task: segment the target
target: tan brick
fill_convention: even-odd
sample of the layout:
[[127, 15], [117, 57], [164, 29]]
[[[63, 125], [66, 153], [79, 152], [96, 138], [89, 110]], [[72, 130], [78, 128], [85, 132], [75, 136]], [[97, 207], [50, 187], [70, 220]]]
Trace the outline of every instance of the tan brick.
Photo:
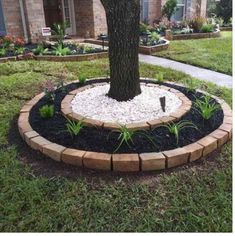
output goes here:
[[189, 154], [189, 152], [183, 148], [177, 148], [172, 150], [166, 151], [163, 152], [163, 153], [167, 158], [167, 167], [169, 168], [177, 166], [184, 164], [188, 162]]
[[74, 113], [70, 113], [66, 115], [67, 118], [75, 121], [80, 121], [86, 119], [84, 117], [78, 114]]
[[176, 118], [176, 120], [178, 120], [188, 112], [184, 110], [179, 109], [181, 110], [179, 110], [175, 112], [170, 114], [171, 116]]
[[85, 126], [92, 127], [102, 127], [104, 123], [104, 122], [97, 120], [88, 118], [84, 118], [86, 119], [83, 119], [83, 122]]
[[204, 147], [201, 145], [197, 143], [194, 143], [190, 144], [186, 146], [184, 146], [184, 148], [188, 153], [189, 151], [189, 161], [191, 162], [196, 160], [202, 157]]
[[66, 108], [62, 108], [61, 111], [64, 115], [67, 115], [72, 113], [73, 112], [71, 108], [72, 107], [68, 107]]
[[30, 131], [25, 133], [24, 134], [24, 139], [29, 146], [30, 144], [30, 139], [34, 138], [35, 137], [39, 136], [39, 134], [35, 131]]
[[120, 130], [120, 125], [113, 123], [105, 122], [103, 125], [103, 126], [105, 129], [116, 130]]
[[42, 152], [43, 150], [43, 146], [46, 145], [51, 144], [51, 142], [41, 136], [37, 136], [37, 137], [30, 139], [30, 145], [32, 149], [39, 150]]
[[44, 145], [43, 148], [43, 153], [51, 158], [56, 161], [61, 161], [61, 157], [62, 153], [66, 148], [64, 146], [56, 144], [57, 143], [50, 143], [52, 144]]
[[227, 103], [223, 102], [221, 105], [222, 108], [225, 116], [232, 116], [232, 112], [231, 108]]
[[140, 153], [141, 169], [143, 171], [158, 170], [165, 169], [165, 164], [166, 160], [165, 156], [161, 153], [142, 153], [141, 155]]
[[160, 119], [153, 119], [155, 120], [147, 121], [147, 122], [150, 126], [151, 129], [157, 128], [158, 127], [164, 124], [163, 123]]
[[114, 154], [112, 155], [113, 169], [114, 171], [129, 172], [135, 171], [139, 171], [140, 169], [140, 165], [139, 158], [138, 154]]
[[26, 105], [28, 104], [24, 105], [20, 111], [20, 113], [29, 112], [31, 111], [29, 110], [31, 110], [33, 105]]
[[83, 163], [84, 167], [91, 168], [89, 169], [107, 170], [111, 170], [111, 154], [104, 153], [92, 152], [86, 152], [83, 158]]
[[136, 131], [137, 130], [148, 130], [150, 129], [150, 125], [148, 123], [144, 122], [141, 122], [137, 123], [127, 124], [126, 126], [128, 129]]
[[233, 118], [228, 116], [224, 116], [223, 123], [228, 124], [232, 124], [232, 120]]
[[232, 135], [232, 124], [223, 124], [218, 128], [221, 130], [225, 131], [229, 133], [229, 139], [231, 139]]
[[67, 103], [68, 105], [69, 106], [74, 97], [74, 95], [69, 95], [65, 96], [66, 97], [62, 100], [61, 104], [66, 106]]
[[214, 132], [210, 133], [210, 137], [211, 136], [217, 139], [217, 143], [218, 147], [220, 147], [228, 141], [229, 136], [227, 132], [219, 129], [215, 130]]
[[28, 121], [29, 115], [29, 113], [27, 112], [23, 113], [20, 113], [20, 115], [18, 121], [18, 127], [21, 137], [24, 138], [24, 133], [31, 131], [33, 131], [32, 127], [31, 126]]
[[161, 117], [160, 119], [164, 125], [165, 124], [175, 121], [173, 120], [177, 120], [176, 119], [175, 117], [168, 116], [166, 117]]
[[197, 141], [197, 143], [198, 143], [203, 146], [204, 146], [203, 155], [204, 156], [205, 156], [214, 151], [215, 149], [216, 151], [217, 145], [217, 139], [210, 136], [207, 136]]
[[63, 152], [62, 155], [62, 161], [68, 164], [74, 165], [77, 166], [82, 166], [83, 164], [82, 160], [84, 155], [85, 155], [85, 151], [83, 151], [75, 149], [66, 148]]

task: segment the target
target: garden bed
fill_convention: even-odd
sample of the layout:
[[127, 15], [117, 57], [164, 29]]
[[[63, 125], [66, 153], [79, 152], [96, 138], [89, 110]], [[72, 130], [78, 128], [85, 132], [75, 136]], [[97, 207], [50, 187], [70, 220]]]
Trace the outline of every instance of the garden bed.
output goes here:
[[[170, 42], [169, 41], [165, 39], [161, 39], [162, 43], [157, 45], [151, 46], [146, 46], [140, 45], [139, 48], [139, 53], [150, 55], [151, 55], [156, 52], [163, 51], [161, 50], [166, 50], [169, 46]], [[108, 46], [108, 42], [107, 40], [103, 41], [98, 39], [87, 39], [84, 41], [88, 43], [95, 44], [104, 46]]]
[[[146, 131], [156, 142], [156, 146], [151, 144], [141, 134], [136, 134], [133, 138], [133, 146], [123, 145], [117, 152], [113, 153], [118, 144], [118, 138], [119, 134], [106, 129], [97, 129], [97, 127], [84, 127], [79, 136], [72, 138], [69, 133], [65, 132], [67, 120], [61, 112], [61, 104], [66, 95], [70, 92], [82, 86], [80, 83], [71, 83], [62, 90], [56, 90], [54, 103], [55, 107], [55, 113], [54, 117], [48, 120], [42, 119], [39, 114], [39, 108], [48, 103], [43, 93], [37, 96], [22, 108], [18, 123], [21, 135], [25, 140], [33, 149], [41, 151], [46, 155], [57, 161], [62, 161], [69, 164], [81, 166], [86, 168], [119, 171], [139, 171], [156, 170], [169, 168], [187, 163], [198, 159], [221, 147], [232, 136], [232, 115], [230, 107], [223, 101], [213, 96], [212, 102], [220, 106], [220, 109], [215, 112], [208, 122], [204, 123], [200, 115], [195, 110], [195, 99], [200, 99], [206, 95], [201, 91], [189, 92], [186, 88], [176, 84], [167, 83], [163, 84], [170, 89], [174, 89], [184, 94], [193, 104], [189, 112], [179, 119], [182, 120], [188, 120], [197, 125], [198, 130], [190, 128], [182, 131], [177, 145], [174, 137], [168, 134], [165, 127], [159, 127]], [[106, 79], [100, 79], [98, 80], [90, 80], [84, 85], [90, 85], [94, 83], [102, 83], [110, 81]], [[154, 84], [153, 80], [142, 80], [143, 83], [150, 84]]]
[[172, 31], [168, 30], [166, 32], [166, 39], [171, 40], [183, 40], [198, 39], [209, 38], [213, 38], [220, 37], [220, 30], [217, 30], [213, 32], [207, 33], [198, 33], [182, 34], [173, 34]]

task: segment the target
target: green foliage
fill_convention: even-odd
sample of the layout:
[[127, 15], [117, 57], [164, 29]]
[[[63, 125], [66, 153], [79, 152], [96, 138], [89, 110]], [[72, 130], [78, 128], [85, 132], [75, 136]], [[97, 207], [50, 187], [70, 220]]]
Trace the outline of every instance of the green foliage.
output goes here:
[[197, 129], [197, 126], [191, 122], [186, 120], [183, 120], [177, 123], [169, 123], [165, 125], [162, 126], [166, 128], [167, 128], [169, 132], [169, 133], [174, 135], [176, 139], [176, 143], [178, 146], [179, 140], [179, 136], [181, 131], [186, 128], [192, 128]]
[[221, 0], [218, 2], [216, 2], [216, 7], [215, 12], [216, 10], [215, 14], [219, 17], [222, 17], [224, 21], [224, 23], [228, 23], [232, 17], [232, 0]]
[[5, 48], [0, 48], [0, 56], [2, 57], [6, 55], [7, 51]]
[[53, 47], [53, 53], [57, 56], [65, 56], [71, 54], [71, 50], [67, 47], [63, 47], [63, 44], [57, 44], [57, 45]]
[[65, 37], [66, 33], [66, 29], [70, 26], [68, 22], [64, 22], [61, 24], [56, 24], [56, 23], [53, 25], [52, 32], [54, 36], [55, 34], [58, 44], [62, 44], [63, 46], [63, 41]]
[[167, 1], [163, 7], [162, 10], [162, 15], [167, 17], [168, 19], [169, 20], [170, 20], [172, 15], [173, 15], [176, 10], [177, 4], [177, 0], [167, 0]]
[[79, 74], [78, 81], [79, 79], [79, 83], [83, 85], [83, 83], [84, 85], [86, 81], [86, 77], [82, 74]]
[[196, 88], [197, 88], [197, 84], [194, 79], [190, 78], [192, 79], [186, 79], [184, 82], [184, 83], [186, 87], [186, 89], [188, 93], [191, 92], [195, 92]]
[[188, 24], [190, 28], [192, 28], [195, 32], [199, 32], [201, 29], [203, 25], [204, 24], [206, 23], [206, 19], [202, 17], [195, 17], [193, 18], [189, 20], [188, 19]]
[[84, 126], [83, 121], [77, 121], [69, 120], [68, 118], [66, 125], [68, 133], [69, 132], [71, 136], [78, 136], [81, 130]]
[[160, 37], [157, 32], [152, 32], [150, 38], [151, 43], [154, 44], [155, 43], [156, 44], [160, 39]]
[[54, 115], [54, 105], [46, 105], [42, 106], [39, 110], [40, 116], [45, 119], [48, 119], [53, 117]]
[[211, 24], [203, 24], [203, 26], [202, 26], [200, 31], [203, 33], [207, 33], [215, 31], [214, 30], [214, 26]]
[[15, 47], [14, 50], [14, 54], [16, 55], [23, 54], [25, 50], [24, 47]]
[[142, 35], [146, 33], [148, 29], [148, 25], [142, 22], [141, 22], [139, 26], [139, 31], [141, 36]]
[[220, 109], [219, 105], [214, 103], [211, 99], [210, 96], [204, 96], [204, 98], [203, 100], [199, 99], [196, 99], [195, 103], [196, 109], [203, 118], [203, 119], [208, 120], [213, 116], [216, 111]]
[[156, 74], [154, 78], [157, 82], [161, 83], [164, 82], [164, 73], [160, 72]]
[[33, 49], [34, 56], [35, 55], [40, 55], [40, 56], [47, 53], [48, 49], [49, 48], [44, 48], [43, 44], [38, 44], [37, 48], [35, 49]]

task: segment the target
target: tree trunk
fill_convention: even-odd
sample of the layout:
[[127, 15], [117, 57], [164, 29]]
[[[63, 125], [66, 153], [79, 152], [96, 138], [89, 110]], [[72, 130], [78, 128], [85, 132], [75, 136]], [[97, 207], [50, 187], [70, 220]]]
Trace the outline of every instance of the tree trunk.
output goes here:
[[108, 96], [119, 101], [126, 101], [132, 99], [137, 95], [141, 93], [139, 75], [139, 61], [138, 57], [139, 41], [139, 30], [140, 8], [140, 0], [101, 0], [102, 3], [105, 9], [108, 27], [109, 45], [110, 76], [111, 82], [110, 88]]

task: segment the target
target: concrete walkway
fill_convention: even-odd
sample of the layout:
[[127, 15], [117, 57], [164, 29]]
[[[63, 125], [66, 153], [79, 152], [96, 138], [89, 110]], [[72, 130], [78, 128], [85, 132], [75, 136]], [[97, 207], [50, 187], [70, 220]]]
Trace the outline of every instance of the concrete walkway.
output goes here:
[[[220, 86], [223, 86], [228, 88], [232, 88], [232, 76], [217, 72], [206, 69], [200, 68], [195, 66], [189, 65], [171, 60], [159, 57], [151, 56], [147, 55], [139, 54], [139, 58], [140, 62], [147, 63], [147, 64], [156, 65], [164, 67], [173, 69], [187, 74], [198, 79], [211, 82], [216, 84]], [[223, 60], [222, 57], [221, 60]]]

